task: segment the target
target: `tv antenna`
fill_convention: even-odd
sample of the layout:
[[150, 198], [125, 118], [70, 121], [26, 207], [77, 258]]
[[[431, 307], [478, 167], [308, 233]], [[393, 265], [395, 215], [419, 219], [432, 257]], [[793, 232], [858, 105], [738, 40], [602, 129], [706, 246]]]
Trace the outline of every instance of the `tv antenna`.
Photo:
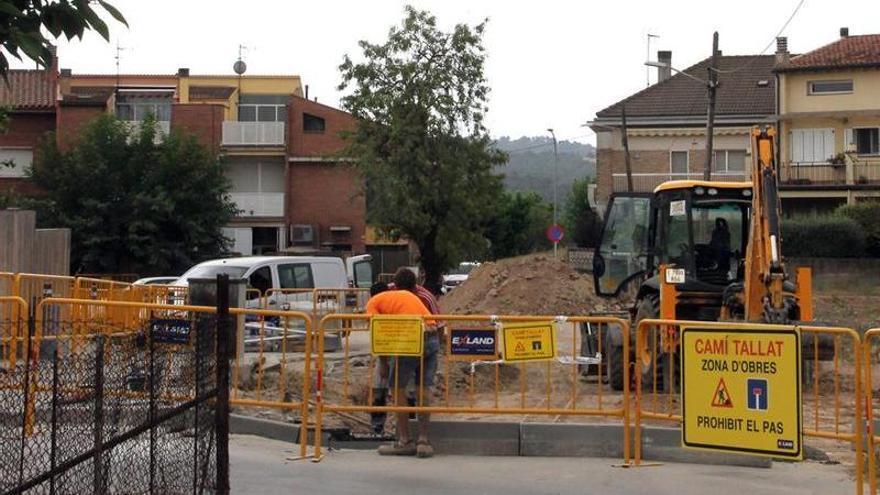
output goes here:
[[[646, 60], [651, 60], [651, 52], [650, 47], [652, 38], [660, 38], [660, 36], [655, 34], [647, 33], [646, 38]], [[646, 87], [650, 86], [650, 67], [646, 67]]]
[[120, 46], [118, 38], [116, 42], [115, 52], [116, 52], [114, 57], [115, 61], [116, 69], [116, 76], [115, 95], [118, 99], [118, 93], [119, 87], [121, 83], [121, 74], [120, 67], [122, 55], [122, 51], [130, 49], [126, 47]]

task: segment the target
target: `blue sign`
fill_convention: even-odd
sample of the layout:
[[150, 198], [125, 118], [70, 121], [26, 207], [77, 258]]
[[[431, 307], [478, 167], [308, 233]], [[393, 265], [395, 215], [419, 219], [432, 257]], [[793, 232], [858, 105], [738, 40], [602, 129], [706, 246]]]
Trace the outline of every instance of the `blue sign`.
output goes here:
[[188, 343], [191, 329], [191, 321], [184, 319], [152, 319], [150, 322], [150, 334], [155, 343], [180, 344], [184, 344]]
[[768, 383], [767, 379], [759, 378], [749, 378], [747, 381], [747, 395], [748, 399], [747, 404], [747, 408], [751, 410], [762, 411], [767, 411], [769, 407], [768, 387]]
[[452, 328], [450, 334], [450, 353], [454, 356], [494, 356], [497, 354], [496, 343], [496, 332], [494, 329]]

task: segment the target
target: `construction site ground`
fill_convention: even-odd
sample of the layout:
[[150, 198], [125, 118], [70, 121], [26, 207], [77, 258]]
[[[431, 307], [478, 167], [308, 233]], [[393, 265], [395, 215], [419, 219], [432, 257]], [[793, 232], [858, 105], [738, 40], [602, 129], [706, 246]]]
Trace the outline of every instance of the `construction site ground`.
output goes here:
[[[484, 264], [473, 272], [467, 282], [440, 300], [443, 312], [455, 314], [587, 315], [625, 311], [632, 302], [601, 298], [594, 295], [592, 277], [572, 270], [567, 264], [547, 254], [538, 254]], [[604, 375], [600, 379], [595, 368], [584, 377], [574, 365], [555, 362], [532, 363], [524, 366], [486, 364], [475, 366], [473, 375], [467, 363], [449, 363], [448, 368], [442, 360], [438, 368], [437, 384], [431, 398], [432, 404], [485, 407], [496, 406], [554, 408], [586, 407], [612, 409], [622, 407], [622, 394], [611, 390]], [[821, 362], [818, 372], [819, 395], [807, 387], [804, 392], [803, 418], [806, 427], [829, 431], [850, 431], [853, 425], [854, 393], [852, 349], [841, 340], [836, 373], [834, 362]], [[860, 332], [880, 324], [880, 290], [866, 282], [849, 282], [817, 274], [814, 293], [816, 319], [824, 323], [854, 328]], [[324, 394], [326, 401], [341, 404], [366, 404], [369, 396], [371, 365], [368, 334], [364, 331], [351, 332], [347, 350], [325, 353]], [[250, 353], [239, 371], [241, 395], [248, 398], [274, 398], [280, 395], [277, 359], [265, 353], [261, 371]], [[837, 464], [851, 475], [854, 471], [852, 445], [848, 443], [808, 437], [806, 442], [815, 461]], [[618, 418], [543, 415], [460, 414], [443, 418], [471, 421], [562, 422], [620, 422]], [[328, 427], [345, 427], [356, 433], [369, 432], [368, 414], [349, 413], [342, 415], [326, 415], [325, 422]], [[643, 409], [678, 412], [677, 397], [654, 393], [645, 391]], [[560, 327], [558, 351], [561, 356], [571, 356], [576, 342], [574, 324], [565, 324]], [[266, 409], [242, 408], [234, 412], [297, 422], [299, 414]], [[288, 393], [296, 396], [302, 383], [301, 373], [289, 372], [286, 381]], [[880, 383], [880, 365], [873, 374], [875, 384]], [[299, 364], [289, 363], [287, 369], [300, 369]], [[832, 392], [839, 390], [837, 401]], [[302, 359], [301, 353], [292, 358]]]

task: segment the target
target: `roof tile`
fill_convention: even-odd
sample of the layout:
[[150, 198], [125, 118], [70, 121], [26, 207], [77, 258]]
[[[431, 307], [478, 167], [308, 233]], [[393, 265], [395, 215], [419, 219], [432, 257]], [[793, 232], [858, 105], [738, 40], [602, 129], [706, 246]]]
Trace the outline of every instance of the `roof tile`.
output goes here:
[[854, 67], [875, 67], [880, 66], [880, 34], [873, 34], [869, 35], [856, 35], [843, 37], [834, 42], [807, 53], [794, 57], [785, 65], [779, 68], [779, 71], [809, 70]]
[[56, 80], [47, 70], [8, 70], [8, 84], [0, 83], [0, 105], [10, 106], [14, 109], [27, 110], [47, 110], [55, 108]]
[[[775, 55], [754, 56], [720, 56], [719, 61], [719, 84], [716, 96], [716, 115], [769, 115], [775, 112], [775, 77], [773, 72]], [[706, 84], [677, 72], [666, 80], [651, 86], [598, 112], [597, 118], [620, 117], [622, 105], [626, 105], [627, 117], [671, 117], [707, 115]], [[708, 58], [682, 71], [701, 80], [708, 79]]]

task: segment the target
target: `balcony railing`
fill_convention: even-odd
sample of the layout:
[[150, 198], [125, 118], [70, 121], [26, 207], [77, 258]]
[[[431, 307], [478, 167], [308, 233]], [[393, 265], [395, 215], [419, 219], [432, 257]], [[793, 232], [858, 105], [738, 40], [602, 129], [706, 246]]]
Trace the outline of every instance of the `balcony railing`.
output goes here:
[[834, 164], [826, 162], [785, 162], [779, 172], [780, 184], [789, 186], [808, 185], [839, 185], [876, 184], [880, 183], [880, 156], [859, 155], [851, 155], [844, 163]]
[[[702, 180], [704, 174], [700, 173], [632, 173], [634, 192], [651, 192], [659, 185], [664, 182], [674, 180]], [[749, 176], [744, 172], [713, 172], [711, 178], [716, 181], [728, 181], [735, 182], [748, 180]], [[626, 173], [615, 173], [613, 176], [613, 192], [623, 192], [628, 190], [627, 177]]]
[[285, 144], [285, 122], [252, 122], [224, 121], [222, 128], [222, 144], [225, 146], [279, 146]]
[[284, 193], [230, 193], [231, 200], [235, 203], [237, 208], [240, 210], [239, 217], [280, 217], [284, 215]]

